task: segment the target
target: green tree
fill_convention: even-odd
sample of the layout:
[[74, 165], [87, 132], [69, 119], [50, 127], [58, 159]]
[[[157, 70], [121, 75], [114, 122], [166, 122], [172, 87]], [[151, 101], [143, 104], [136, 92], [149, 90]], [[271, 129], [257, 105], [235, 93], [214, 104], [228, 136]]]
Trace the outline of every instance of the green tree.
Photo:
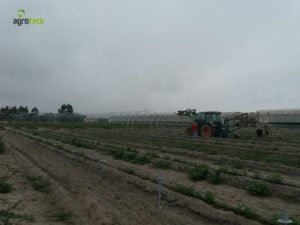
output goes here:
[[72, 105], [68, 104], [67, 103], [66, 110], [68, 113], [73, 113], [73, 109]]
[[18, 108], [15, 106], [14, 106], [10, 108], [9, 113], [12, 114], [18, 114]]
[[19, 106], [18, 110], [18, 114], [20, 114], [24, 113], [24, 107], [23, 106]]
[[65, 113], [67, 108], [66, 104], [62, 104], [64, 105], [61, 105], [60, 109], [58, 109], [58, 112], [61, 113]]
[[68, 104], [63, 104], [59, 110], [58, 108], [58, 113], [73, 113], [73, 109], [72, 105]]
[[39, 113], [39, 109], [38, 111], [37, 107], [33, 107], [35, 108], [32, 108], [31, 113], [35, 113], [38, 114]]

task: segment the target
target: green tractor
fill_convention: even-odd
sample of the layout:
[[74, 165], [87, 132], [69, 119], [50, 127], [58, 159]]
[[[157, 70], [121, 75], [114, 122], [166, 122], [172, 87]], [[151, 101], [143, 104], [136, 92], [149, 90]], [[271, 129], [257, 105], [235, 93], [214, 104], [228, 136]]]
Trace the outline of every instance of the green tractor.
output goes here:
[[[269, 128], [268, 123], [264, 122], [264, 123], [260, 122], [260, 117], [257, 111], [257, 116], [252, 115], [247, 113], [233, 113], [232, 117], [226, 118], [221, 119], [221, 112], [215, 111], [209, 111], [196, 113], [195, 109], [191, 110], [189, 109], [184, 111], [178, 111], [178, 115], [189, 116], [192, 120], [192, 121], [196, 123], [198, 128], [198, 135], [205, 137], [227, 137], [231, 133], [234, 138], [240, 138], [240, 135], [235, 133], [235, 131], [244, 128], [251, 127], [256, 128], [256, 133], [257, 137], [267, 137], [269, 134]], [[192, 128], [191, 126], [186, 129], [186, 134], [192, 136]]]
[[[198, 113], [192, 117], [193, 121], [197, 124], [198, 128], [198, 132], [201, 136], [206, 137], [227, 137], [228, 133], [226, 128], [222, 122], [220, 117], [221, 113], [222, 112], [212, 111], [208, 111], [206, 112], [202, 112]], [[187, 132], [192, 132], [191, 128], [188, 128]]]
[[[229, 119], [225, 119], [223, 123], [221, 117], [221, 112], [215, 111], [205, 111], [207, 112], [202, 112], [195, 114], [191, 116], [192, 120], [197, 124], [198, 128], [198, 134], [200, 134], [200, 136], [207, 137], [227, 137], [228, 135], [236, 130], [240, 129], [240, 128], [248, 126], [248, 113], [243, 113], [233, 117]], [[187, 135], [192, 135], [192, 130], [190, 126], [186, 131]]]

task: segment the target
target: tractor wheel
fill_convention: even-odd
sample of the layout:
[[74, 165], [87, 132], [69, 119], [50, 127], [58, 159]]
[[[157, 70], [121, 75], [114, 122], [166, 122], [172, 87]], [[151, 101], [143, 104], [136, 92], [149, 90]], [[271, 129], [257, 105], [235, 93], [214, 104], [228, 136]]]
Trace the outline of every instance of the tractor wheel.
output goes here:
[[259, 128], [256, 130], [257, 137], [262, 137], [263, 135], [263, 129]]
[[201, 129], [201, 135], [204, 137], [211, 137], [213, 133], [212, 127], [211, 127], [207, 124], [206, 124], [202, 126]]

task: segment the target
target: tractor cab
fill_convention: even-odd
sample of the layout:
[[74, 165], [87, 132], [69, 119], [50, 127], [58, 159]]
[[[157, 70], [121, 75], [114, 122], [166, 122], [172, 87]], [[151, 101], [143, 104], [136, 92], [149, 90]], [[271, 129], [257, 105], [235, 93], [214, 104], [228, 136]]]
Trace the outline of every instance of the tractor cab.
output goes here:
[[198, 118], [196, 119], [200, 122], [209, 123], [221, 122], [221, 112], [213, 111], [209, 111], [205, 112], [202, 112], [198, 113]]

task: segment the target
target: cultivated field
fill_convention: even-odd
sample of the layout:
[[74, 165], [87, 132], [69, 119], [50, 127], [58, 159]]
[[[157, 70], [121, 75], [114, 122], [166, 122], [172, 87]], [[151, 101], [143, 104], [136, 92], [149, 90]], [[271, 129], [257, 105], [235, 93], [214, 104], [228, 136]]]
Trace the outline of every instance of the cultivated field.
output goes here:
[[[240, 131], [241, 138], [193, 138], [185, 135], [185, 128], [165, 127], [156, 128], [146, 127], [141, 128], [109, 127], [90, 127], [56, 124], [52, 125], [46, 124], [22, 123], [13, 125], [3, 124], [0, 133], [6, 151], [0, 153], [0, 191], [10, 186], [10, 190], [0, 193], [0, 224], [27, 224], [130, 225], [151, 224], [172, 225], [253, 224], [275, 224], [283, 208], [295, 222], [292, 224], [300, 224], [300, 129], [272, 129], [269, 137], [256, 138], [254, 128]], [[161, 208], [158, 207], [158, 177], [161, 177]]]

